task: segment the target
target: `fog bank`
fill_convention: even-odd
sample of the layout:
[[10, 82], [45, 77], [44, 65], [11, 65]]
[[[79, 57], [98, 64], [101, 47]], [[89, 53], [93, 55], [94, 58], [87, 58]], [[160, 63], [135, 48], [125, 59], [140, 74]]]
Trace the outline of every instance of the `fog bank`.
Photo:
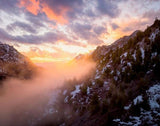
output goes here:
[[[40, 65], [40, 69], [38, 71], [38, 75], [34, 78], [31, 80], [20, 80], [11, 78], [3, 82], [3, 84], [0, 89], [0, 124], [3, 126], [24, 126], [29, 124], [31, 125], [32, 120], [37, 118], [41, 118], [43, 114], [45, 107], [48, 103], [48, 102], [51, 98], [51, 94], [54, 94], [55, 89], [61, 86], [63, 86], [65, 80], [72, 79], [74, 78], [79, 79], [85, 76], [90, 70], [94, 68], [95, 64], [93, 62], [89, 61], [82, 62], [60, 63], [44, 63]], [[52, 95], [52, 99], [54, 99], [54, 95]]]

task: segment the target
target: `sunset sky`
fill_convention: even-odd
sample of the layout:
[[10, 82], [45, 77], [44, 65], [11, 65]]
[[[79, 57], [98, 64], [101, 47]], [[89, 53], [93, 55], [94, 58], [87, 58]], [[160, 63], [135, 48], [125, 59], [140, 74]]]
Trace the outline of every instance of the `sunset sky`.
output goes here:
[[0, 0], [0, 42], [5, 43], [12, 45], [19, 51], [30, 58], [34, 62], [42, 62], [63, 61], [68, 60], [72, 58], [80, 53], [88, 53], [97, 47], [95, 46], [106, 44], [106, 45], [110, 44], [116, 40], [124, 35], [128, 35], [138, 29], [143, 30], [148, 26], [152, 24], [156, 17], [160, 18], [160, 0]]

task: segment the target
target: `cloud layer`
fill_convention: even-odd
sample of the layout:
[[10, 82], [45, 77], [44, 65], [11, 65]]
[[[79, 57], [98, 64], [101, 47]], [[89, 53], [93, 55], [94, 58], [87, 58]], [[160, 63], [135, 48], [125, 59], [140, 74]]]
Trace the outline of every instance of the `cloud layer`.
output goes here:
[[108, 44], [112, 42], [122, 36], [130, 33], [138, 29], [143, 30], [146, 26], [151, 24], [156, 17], [160, 17], [160, 6], [159, 8], [160, 1], [156, 0], [151, 0], [147, 1], [143, 0], [137, 0], [133, 1], [129, 0], [124, 1], [124, 0], [74, 0], [6, 0], [0, 0], [0, 20], [1, 24], [0, 29], [0, 41], [7, 43], [13, 44], [18, 44], [19, 46], [27, 44], [29, 48], [37, 44], [39, 45], [44, 44], [50, 44], [50, 46], [55, 46], [63, 44], [64, 46], [69, 45], [74, 46], [82, 48], [86, 48], [90, 47], [94, 49], [98, 45], [104, 44]]

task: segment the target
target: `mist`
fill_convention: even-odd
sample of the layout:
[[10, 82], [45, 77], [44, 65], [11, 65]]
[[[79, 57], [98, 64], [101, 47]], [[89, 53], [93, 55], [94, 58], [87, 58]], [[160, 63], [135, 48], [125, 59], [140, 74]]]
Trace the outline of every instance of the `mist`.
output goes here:
[[3, 126], [32, 126], [36, 125], [36, 120], [40, 120], [44, 114], [45, 108], [49, 103], [50, 102], [56, 100], [56, 89], [63, 86], [65, 81], [69, 79], [74, 79], [74, 78], [78, 80], [84, 77], [88, 74], [88, 72], [94, 68], [95, 67], [95, 63], [91, 61], [82, 61], [82, 62], [60, 63], [62, 62], [54, 63], [48, 63], [38, 64], [39, 68], [38, 73], [32, 80], [23, 80], [12, 78], [5, 80], [0, 88], [0, 124]]

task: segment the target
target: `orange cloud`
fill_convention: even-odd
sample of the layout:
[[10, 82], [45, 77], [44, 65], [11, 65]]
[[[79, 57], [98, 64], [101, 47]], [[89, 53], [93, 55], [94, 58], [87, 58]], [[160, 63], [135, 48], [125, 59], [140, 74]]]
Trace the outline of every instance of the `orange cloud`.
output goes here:
[[42, 11], [46, 14], [49, 19], [53, 20], [53, 19], [59, 22], [60, 23], [64, 24], [67, 23], [67, 20], [63, 17], [68, 10], [67, 8], [63, 8], [61, 14], [58, 14], [53, 11], [48, 5], [44, 4], [41, 6], [43, 7]]
[[26, 10], [35, 15], [37, 15], [39, 12], [40, 8], [39, 4], [40, 4], [38, 0], [20, 0], [19, 7], [23, 7], [27, 9]]
[[50, 20], [55, 20], [60, 23], [62, 24], [66, 24], [68, 21], [64, 18], [66, 17], [64, 17], [67, 11], [69, 11], [69, 8], [61, 8], [61, 13], [58, 13], [58, 14], [51, 8], [46, 4], [44, 3], [40, 3], [39, 0], [20, 0], [19, 5], [18, 5], [21, 9], [23, 6], [26, 10], [35, 15], [39, 14], [37, 13], [43, 13], [43, 11]]

